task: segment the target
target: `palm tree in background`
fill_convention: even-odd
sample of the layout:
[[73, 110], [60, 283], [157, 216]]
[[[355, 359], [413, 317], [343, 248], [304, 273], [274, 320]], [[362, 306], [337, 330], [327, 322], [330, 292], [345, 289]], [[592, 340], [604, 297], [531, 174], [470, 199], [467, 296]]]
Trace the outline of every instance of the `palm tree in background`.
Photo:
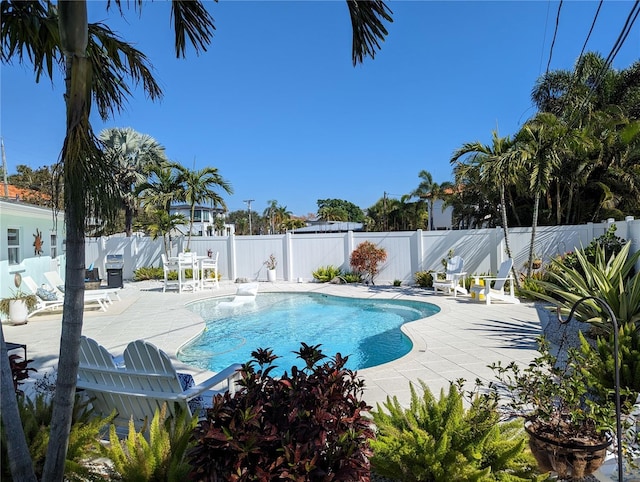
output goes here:
[[[507, 186], [516, 181], [518, 174], [517, 163], [513, 161], [515, 157], [512, 150], [514, 143], [509, 136], [505, 137], [500, 137], [495, 129], [492, 133], [492, 144], [483, 144], [478, 141], [465, 144], [454, 152], [451, 159], [451, 164], [461, 163], [460, 159], [466, 156], [465, 162], [474, 165], [478, 170], [481, 181], [489, 185], [496, 184], [499, 190], [500, 208], [506, 253], [509, 258], [513, 258], [509, 240], [507, 206], [505, 193]], [[519, 278], [513, 265], [512, 270], [516, 285], [519, 289]]]
[[318, 211], [319, 218], [324, 221], [348, 221], [348, 214], [346, 210], [340, 207], [334, 206], [322, 206]]
[[269, 200], [267, 203], [267, 208], [263, 212], [263, 217], [268, 220], [269, 230], [269, 234], [275, 234], [275, 225], [274, 218], [275, 212], [278, 206], [277, 200]]
[[178, 169], [178, 181], [180, 185], [180, 190], [177, 196], [178, 200], [182, 200], [190, 206], [190, 215], [188, 239], [186, 248], [189, 249], [193, 229], [195, 213], [195, 205], [200, 204], [210, 203], [215, 207], [221, 207], [226, 211], [227, 207], [223, 199], [215, 188], [220, 188], [228, 194], [232, 194], [233, 190], [231, 186], [219, 173], [217, 168], [207, 167], [197, 170], [193, 170], [180, 166]]
[[151, 166], [148, 175], [147, 180], [138, 185], [136, 189], [136, 194], [139, 198], [140, 203], [143, 208], [148, 211], [152, 211], [156, 209], [162, 209], [169, 214], [172, 203], [177, 201], [181, 186], [179, 175], [179, 170], [180, 166], [176, 163], [170, 162], [162, 166]]
[[550, 113], [539, 113], [534, 119], [528, 121], [517, 135], [514, 147], [514, 157], [522, 166], [525, 172], [529, 173], [529, 187], [534, 197], [533, 204], [533, 213], [531, 230], [531, 237], [527, 267], [527, 277], [531, 276], [533, 265], [536, 231], [538, 220], [540, 197], [548, 192], [554, 173], [557, 173], [560, 166], [562, 153], [566, 151], [569, 133], [566, 125], [557, 117]]
[[164, 252], [167, 257], [171, 256], [172, 235], [179, 227], [187, 223], [187, 220], [185, 216], [181, 214], [170, 214], [166, 211], [162, 209], [155, 209], [150, 216], [150, 222], [147, 227], [149, 234], [153, 240], [154, 240], [161, 236], [163, 240]]
[[428, 210], [429, 214], [429, 223], [428, 230], [435, 230], [433, 213], [434, 203], [437, 199], [444, 199], [444, 195], [447, 190], [454, 186], [449, 182], [441, 184], [434, 182], [431, 173], [425, 170], [421, 170], [418, 175], [421, 181], [417, 188], [411, 194], [422, 199], [428, 199], [429, 206]]
[[110, 128], [102, 131], [99, 137], [104, 146], [103, 152], [110, 162], [117, 166], [117, 170], [114, 174], [116, 183], [119, 189], [125, 211], [125, 232], [129, 238], [132, 234], [133, 217], [138, 206], [138, 197], [135, 189], [141, 184], [146, 181], [152, 166], [160, 166], [168, 162], [164, 148], [153, 137], [138, 132], [131, 128]]
[[[84, 262], [84, 224], [90, 213], [104, 220], [116, 216], [119, 198], [112, 181], [113, 167], [101, 155], [89, 121], [92, 97], [102, 118], [120, 109], [131, 91], [124, 79], [140, 82], [151, 101], [160, 98], [161, 91], [151, 73], [144, 55], [120, 40], [104, 24], [88, 24], [86, 0], [59, 0], [56, 5], [46, 1], [23, 2], [9, 0], [1, 2], [2, 62], [6, 64], [16, 59], [21, 63], [33, 63], [37, 81], [43, 73], [53, 79], [53, 65], [63, 65], [65, 79], [67, 118], [66, 133], [62, 153], [67, 250], [66, 265], [66, 293], [63, 314], [60, 353], [51, 429], [44, 470], [43, 480], [62, 481], [64, 474], [64, 467], [73, 410], [83, 318]], [[384, 22], [392, 22], [390, 11], [382, 0], [366, 1], [346, 0], [353, 28], [352, 47], [352, 61], [354, 65], [362, 62], [366, 56], [374, 57], [387, 33]], [[175, 31], [175, 49], [177, 57], [185, 57], [187, 41], [193, 46], [196, 52], [205, 51], [212, 39], [214, 27], [212, 18], [199, 0], [183, 1], [173, 0], [171, 11], [172, 24]], [[8, 443], [10, 466], [14, 480], [27, 481], [36, 480], [33, 467], [20, 422], [17, 402], [11, 390], [2, 389], [3, 422], [11, 420], [5, 430], [12, 434]], [[11, 376], [4, 338], [0, 330], [2, 358], [2, 388], [8, 387]], [[121, 9], [121, 0], [115, 0], [106, 4]], [[142, 7], [142, 0], [133, 3], [137, 9]]]

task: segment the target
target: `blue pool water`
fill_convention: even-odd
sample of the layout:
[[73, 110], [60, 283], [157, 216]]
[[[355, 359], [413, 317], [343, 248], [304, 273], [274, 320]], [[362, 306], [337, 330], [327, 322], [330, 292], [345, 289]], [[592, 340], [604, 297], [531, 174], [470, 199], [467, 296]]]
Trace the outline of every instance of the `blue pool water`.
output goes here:
[[217, 306], [220, 299], [196, 302], [189, 305], [190, 309], [200, 315], [206, 322], [206, 328], [202, 334], [180, 350], [177, 357], [186, 364], [218, 372], [232, 363], [245, 363], [251, 359], [251, 352], [259, 348], [271, 348], [279, 357], [275, 363], [278, 367], [272, 374], [280, 375], [295, 365], [301, 368], [305, 365], [291, 352], [300, 350], [301, 342], [311, 345], [322, 344], [321, 349], [326, 356], [332, 357], [337, 353], [350, 356], [346, 367], [355, 370], [383, 364], [403, 356], [412, 349], [411, 340], [399, 329], [404, 323], [433, 315], [440, 310], [437, 306], [427, 303], [411, 301], [359, 299], [332, 296], [314, 293], [259, 293], [255, 303], [233, 308], [222, 308]]

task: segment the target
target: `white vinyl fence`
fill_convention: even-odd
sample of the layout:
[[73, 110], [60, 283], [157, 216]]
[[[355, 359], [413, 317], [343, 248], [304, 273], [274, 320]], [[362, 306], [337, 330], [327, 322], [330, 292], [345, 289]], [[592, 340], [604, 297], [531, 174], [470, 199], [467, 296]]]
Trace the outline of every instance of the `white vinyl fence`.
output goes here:
[[[322, 266], [333, 265], [348, 271], [350, 254], [362, 241], [369, 241], [386, 250], [387, 259], [375, 281], [379, 284], [391, 283], [396, 279], [410, 285], [417, 270], [441, 269], [441, 261], [451, 250], [465, 259], [465, 270], [469, 273], [495, 273], [500, 263], [506, 258], [502, 228], [471, 230], [388, 232], [363, 232], [237, 236], [191, 237], [190, 250], [203, 257], [208, 251], [219, 252], [219, 271], [224, 279], [246, 278], [250, 280], [266, 280], [266, 269], [264, 263], [272, 253], [277, 259], [277, 279], [288, 281], [311, 281], [313, 271]], [[104, 262], [108, 254], [120, 254], [124, 256], [124, 279], [131, 279], [135, 270], [142, 267], [161, 266], [162, 240], [152, 240], [146, 237], [118, 237], [87, 239], [86, 250], [86, 266], [92, 264], [100, 269], [101, 277], [105, 276]], [[573, 226], [538, 227], [535, 244], [535, 254], [546, 262], [554, 256], [588, 245], [595, 237], [604, 234], [613, 221]], [[510, 244], [516, 268], [523, 271], [527, 259], [531, 234], [531, 228], [511, 228], [509, 232]], [[616, 236], [632, 241], [632, 253], [640, 249], [640, 220], [629, 219], [616, 223]], [[185, 237], [174, 240], [172, 251], [173, 255], [186, 248], [187, 241]]]

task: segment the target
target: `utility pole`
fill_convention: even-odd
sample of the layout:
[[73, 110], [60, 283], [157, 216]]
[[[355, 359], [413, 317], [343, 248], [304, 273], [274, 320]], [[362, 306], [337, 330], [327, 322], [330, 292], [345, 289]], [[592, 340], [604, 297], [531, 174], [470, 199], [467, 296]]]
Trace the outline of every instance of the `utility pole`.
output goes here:
[[387, 195], [386, 190], [383, 194], [383, 228], [385, 232], [388, 231], [387, 216]]
[[0, 144], [2, 160], [3, 173], [4, 179], [3, 178], [4, 184], [4, 197], [7, 198], [9, 197], [8, 189], [7, 172], [7, 168], [5, 150], [4, 145], [3, 138], [0, 138]]
[[247, 203], [248, 208], [249, 224], [249, 233], [251, 236], [252, 232], [252, 226], [251, 207], [251, 203], [256, 200], [252, 199], [249, 199], [247, 200], [242, 201], [246, 203]]

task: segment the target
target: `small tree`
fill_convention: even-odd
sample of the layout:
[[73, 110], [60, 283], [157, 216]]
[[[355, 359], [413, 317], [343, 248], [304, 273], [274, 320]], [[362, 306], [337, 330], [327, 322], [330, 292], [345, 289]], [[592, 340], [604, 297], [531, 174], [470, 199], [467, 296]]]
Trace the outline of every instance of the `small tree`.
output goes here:
[[366, 282], [371, 282], [372, 286], [374, 283], [374, 278], [379, 272], [379, 264], [387, 259], [387, 254], [385, 248], [379, 248], [374, 244], [368, 241], [366, 241], [358, 245], [358, 246], [352, 253], [350, 259], [350, 264], [352, 269], [363, 274]]

